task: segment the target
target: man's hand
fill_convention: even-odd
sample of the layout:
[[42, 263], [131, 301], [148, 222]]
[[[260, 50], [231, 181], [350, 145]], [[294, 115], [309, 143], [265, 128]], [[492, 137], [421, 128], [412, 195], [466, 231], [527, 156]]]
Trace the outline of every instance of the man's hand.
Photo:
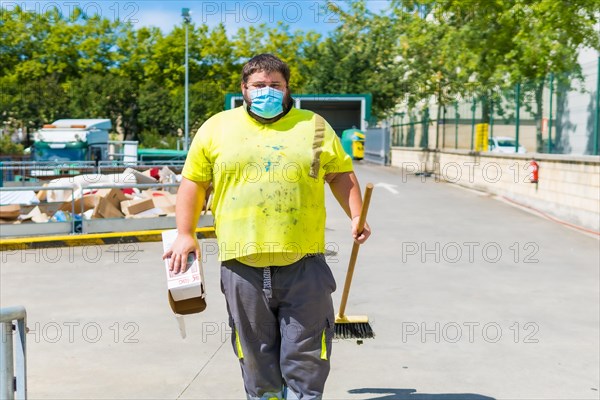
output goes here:
[[202, 182], [196, 182], [183, 178], [178, 190], [176, 206], [176, 222], [178, 235], [170, 250], [164, 253], [162, 258], [165, 259], [169, 258], [169, 269], [176, 274], [180, 272], [186, 272], [188, 254], [193, 252], [198, 260], [200, 257], [200, 249], [195, 235], [195, 231], [205, 199], [206, 191], [210, 184], [210, 181]]
[[352, 220], [352, 236], [355, 242], [359, 244], [363, 244], [371, 234], [370, 226], [366, 222], [362, 232], [358, 232], [359, 213], [361, 212], [362, 202], [359, 185], [356, 177], [353, 172], [347, 172], [343, 173], [331, 173], [326, 175], [325, 179], [329, 184], [333, 194], [338, 202], [347, 214]]
[[366, 221], [362, 232], [358, 232], [358, 223], [360, 218], [361, 217], [357, 216], [352, 219], [352, 234], [353, 238], [356, 243], [361, 244], [365, 243], [371, 234], [371, 230], [370, 227]]
[[189, 254], [192, 253], [196, 255], [196, 259], [200, 259], [200, 250], [197, 239], [192, 235], [179, 233], [170, 250], [164, 253], [162, 259], [169, 259], [169, 270], [176, 274], [185, 272], [187, 268], [187, 259]]

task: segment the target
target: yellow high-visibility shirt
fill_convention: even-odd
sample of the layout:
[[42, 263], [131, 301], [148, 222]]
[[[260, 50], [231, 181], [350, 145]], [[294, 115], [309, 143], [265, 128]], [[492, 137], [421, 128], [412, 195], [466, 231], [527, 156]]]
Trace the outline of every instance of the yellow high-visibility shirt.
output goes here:
[[325, 233], [324, 175], [331, 173], [352, 172], [352, 160], [344, 151], [334, 130], [320, 117], [310, 111], [293, 108], [281, 119], [271, 124], [260, 124], [247, 113], [245, 106], [215, 114], [202, 125], [193, 139], [182, 173], [183, 177], [196, 182], [212, 181], [214, 189], [212, 207], [219, 246], [219, 261], [237, 259], [246, 264], [259, 267], [289, 265], [308, 253], [324, 253]]

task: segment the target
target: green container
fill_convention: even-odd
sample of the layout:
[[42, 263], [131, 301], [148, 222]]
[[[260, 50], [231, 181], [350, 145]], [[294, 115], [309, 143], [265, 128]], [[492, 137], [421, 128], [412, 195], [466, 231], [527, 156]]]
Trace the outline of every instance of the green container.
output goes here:
[[351, 157], [358, 160], [364, 158], [364, 148], [365, 134], [361, 131], [355, 128], [347, 129], [342, 132], [341, 140], [342, 146], [345, 152]]
[[187, 155], [187, 151], [180, 150], [166, 149], [138, 149], [138, 161], [170, 161], [185, 160]]
[[33, 142], [33, 159], [36, 161], [76, 161], [87, 160], [88, 146], [86, 142], [72, 142], [50, 143], [41, 141]]

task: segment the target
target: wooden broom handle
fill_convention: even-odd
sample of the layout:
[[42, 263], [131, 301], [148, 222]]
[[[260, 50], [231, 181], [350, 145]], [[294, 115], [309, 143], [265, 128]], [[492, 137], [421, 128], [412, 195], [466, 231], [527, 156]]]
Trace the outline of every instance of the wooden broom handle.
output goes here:
[[[352, 280], [360, 244], [354, 242], [353, 245], [346, 277], [339, 311], [338, 315], [343, 318]], [[359, 234], [363, 232], [372, 192], [374, 187], [372, 183], [368, 183], [366, 187], [357, 230]]]

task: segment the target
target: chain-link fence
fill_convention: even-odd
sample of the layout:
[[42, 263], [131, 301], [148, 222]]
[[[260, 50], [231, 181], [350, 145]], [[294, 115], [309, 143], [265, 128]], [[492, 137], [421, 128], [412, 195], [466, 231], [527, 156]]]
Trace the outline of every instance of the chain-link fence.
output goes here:
[[506, 89], [491, 92], [484, 96], [459, 99], [440, 106], [434, 103], [418, 108], [409, 109], [396, 113], [390, 121], [392, 146], [506, 152], [531, 152], [580, 155], [587, 154], [599, 154], [598, 143], [599, 107], [598, 103], [600, 62], [597, 56], [582, 62], [582, 79], [578, 80], [569, 75], [550, 75], [541, 80], [522, 83]]

